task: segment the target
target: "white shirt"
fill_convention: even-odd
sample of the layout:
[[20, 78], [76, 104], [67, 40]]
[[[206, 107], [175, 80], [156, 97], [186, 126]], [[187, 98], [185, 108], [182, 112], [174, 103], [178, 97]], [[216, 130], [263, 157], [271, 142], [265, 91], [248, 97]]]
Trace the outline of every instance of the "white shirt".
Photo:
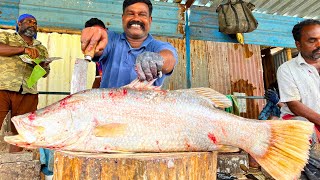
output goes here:
[[[320, 78], [319, 73], [315, 67], [307, 63], [303, 58], [299, 52], [299, 55], [295, 58], [282, 64], [278, 69], [277, 74], [277, 78], [279, 87], [280, 97], [280, 101], [285, 103], [291, 101], [299, 101], [313, 110], [318, 113], [320, 113]], [[294, 115], [290, 110], [286, 104], [281, 109], [281, 117], [286, 114]]]

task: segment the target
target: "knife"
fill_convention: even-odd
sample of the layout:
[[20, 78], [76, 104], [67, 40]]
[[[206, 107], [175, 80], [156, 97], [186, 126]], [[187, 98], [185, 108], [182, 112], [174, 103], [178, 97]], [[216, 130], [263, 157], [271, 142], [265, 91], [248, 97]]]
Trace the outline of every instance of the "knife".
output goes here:
[[84, 55], [84, 59], [77, 58], [75, 62], [74, 69], [71, 82], [71, 86], [70, 93], [73, 94], [80, 91], [85, 90], [87, 85], [87, 75], [88, 65], [91, 61], [92, 63], [92, 58], [94, 57], [95, 45], [91, 51], [85, 51]]

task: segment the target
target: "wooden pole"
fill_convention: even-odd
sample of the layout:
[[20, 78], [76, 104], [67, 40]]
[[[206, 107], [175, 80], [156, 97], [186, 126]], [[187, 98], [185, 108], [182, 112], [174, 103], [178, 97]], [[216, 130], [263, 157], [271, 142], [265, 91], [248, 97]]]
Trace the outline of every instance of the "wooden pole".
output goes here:
[[88, 179], [93, 180], [97, 179], [108, 180], [115, 180], [113, 179], [122, 180], [146, 180], [144, 179], [153, 180], [182, 180], [186, 179], [191, 180], [216, 180], [217, 158], [217, 152], [190, 152], [168, 153], [139, 153], [119, 154], [97, 153], [70, 152], [64, 151], [58, 152], [57, 150], [54, 157], [54, 180], [84, 180]]
[[292, 53], [290, 48], [286, 48], [285, 51], [286, 49], [286, 53], [287, 55], [288, 61], [292, 59]]

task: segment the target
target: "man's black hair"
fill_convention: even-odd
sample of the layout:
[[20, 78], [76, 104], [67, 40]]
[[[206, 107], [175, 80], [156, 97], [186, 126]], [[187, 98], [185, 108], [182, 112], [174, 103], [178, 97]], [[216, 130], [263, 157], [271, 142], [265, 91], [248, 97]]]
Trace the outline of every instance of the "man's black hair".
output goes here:
[[300, 22], [294, 26], [292, 30], [292, 34], [294, 38], [295, 41], [300, 41], [301, 39], [301, 32], [303, 28], [304, 27], [310, 25], [320, 25], [320, 21], [319, 20], [311, 19], [307, 19], [305, 20], [301, 22]]
[[149, 14], [151, 17], [152, 11], [153, 9], [152, 4], [150, 0], [124, 0], [123, 5], [123, 14], [125, 10], [128, 6], [129, 6], [136, 3], [140, 3], [139, 2], [147, 4], [149, 9]]
[[105, 25], [100, 19], [96, 18], [92, 18], [85, 23], [85, 27], [90, 27], [98, 25], [99, 26], [104, 28], [105, 29], [106, 29]]

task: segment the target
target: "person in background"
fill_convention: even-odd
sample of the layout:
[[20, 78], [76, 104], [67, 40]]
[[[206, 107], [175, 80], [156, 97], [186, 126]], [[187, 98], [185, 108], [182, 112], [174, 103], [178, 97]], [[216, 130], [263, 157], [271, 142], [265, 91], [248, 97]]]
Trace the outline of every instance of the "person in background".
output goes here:
[[261, 120], [275, 119], [279, 119], [280, 117], [280, 109], [284, 104], [279, 101], [279, 92], [278, 85], [277, 81], [273, 83], [272, 83], [267, 90], [264, 95], [264, 96], [267, 101], [267, 103], [259, 115], [258, 119]]
[[[320, 20], [308, 19], [297, 24], [293, 27], [292, 32], [295, 42], [295, 44], [299, 52], [298, 56], [289, 61], [286, 62], [279, 67], [277, 73], [278, 85], [279, 83], [280, 101], [284, 103], [284, 105], [281, 109], [281, 118], [285, 120], [291, 119], [296, 120], [311, 121], [315, 126], [315, 132], [311, 139], [313, 145], [314, 144], [319, 142], [320, 108], [320, 75], [319, 77], [320, 69]], [[311, 157], [302, 174], [301, 179], [320, 179], [319, 162], [318, 164], [314, 164]]]
[[141, 81], [150, 81], [155, 80], [154, 85], [159, 86], [163, 84], [165, 77], [171, 75], [178, 58], [176, 50], [171, 44], [154, 39], [149, 33], [152, 21], [152, 3], [148, 0], [124, 0], [123, 5], [122, 24], [124, 33], [120, 34], [95, 26], [83, 29], [81, 36], [81, 47], [83, 52], [90, 51], [95, 49], [95, 56], [100, 56], [99, 61], [102, 67], [102, 79], [100, 87], [103, 88], [117, 88], [128, 84], [137, 78]]
[[[99, 88], [100, 86], [102, 74], [102, 70], [101, 65], [99, 62], [96, 62], [96, 76], [92, 86], [92, 88]], [[86, 21], [85, 26], [85, 28], [89, 27], [93, 27], [94, 26], [100, 27], [106, 30], [108, 29], [106, 28], [104, 22], [97, 18], [91, 18], [90, 20]], [[93, 56], [93, 61], [98, 61], [99, 59], [99, 57], [95, 56], [94, 58]]]
[[[0, 125], [2, 125], [5, 118], [9, 111], [11, 111], [11, 116], [21, 115], [36, 110], [38, 103], [38, 97], [37, 84], [35, 84], [31, 87], [28, 87], [27, 80], [30, 76], [35, 65], [24, 62], [19, 56], [25, 54], [32, 58], [44, 59], [48, 57], [47, 49], [41, 44], [41, 42], [35, 39], [37, 34], [37, 21], [35, 17], [29, 14], [22, 14], [17, 20], [16, 33], [0, 32], [0, 73]], [[43, 62], [39, 64], [45, 69], [47, 76], [50, 70], [49, 64]], [[22, 148], [16, 146], [10, 145], [10, 152], [17, 152], [22, 150]], [[11, 122], [12, 133], [17, 135], [17, 130]]]
[[281, 115], [282, 119], [298, 119], [313, 122], [316, 126], [320, 126], [320, 93], [319, 89], [320, 85], [320, 79], [319, 75], [320, 69], [320, 21], [309, 19], [296, 24], [293, 28], [292, 32], [296, 46], [299, 51], [298, 57], [286, 62], [278, 68], [277, 75], [281, 100], [285, 105], [281, 109]]

